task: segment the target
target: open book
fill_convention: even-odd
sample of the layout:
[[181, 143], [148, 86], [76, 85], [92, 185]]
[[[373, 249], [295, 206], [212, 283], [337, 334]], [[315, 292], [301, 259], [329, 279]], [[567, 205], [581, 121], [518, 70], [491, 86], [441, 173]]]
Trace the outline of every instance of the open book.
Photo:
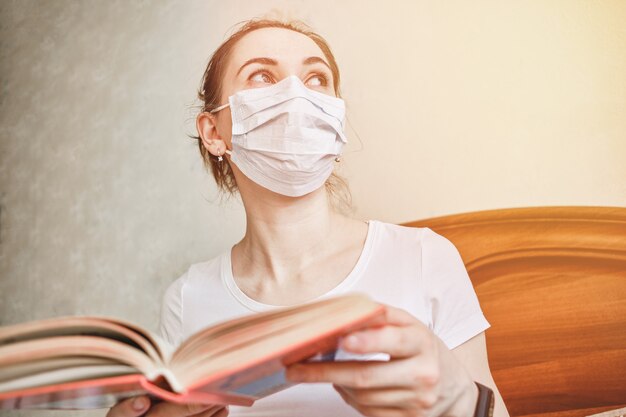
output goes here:
[[332, 352], [336, 349], [340, 338], [347, 333], [379, 322], [384, 314], [384, 307], [359, 294], [353, 294], [239, 318], [204, 329], [193, 335], [172, 352], [153, 335], [138, 326], [118, 319], [99, 317], [63, 317], [25, 323], [0, 328], [0, 408], [81, 409], [110, 407], [121, 399], [146, 393], [156, 399], [180, 403], [197, 403], [251, 405], [255, 400], [291, 386], [284, 376], [285, 366]]

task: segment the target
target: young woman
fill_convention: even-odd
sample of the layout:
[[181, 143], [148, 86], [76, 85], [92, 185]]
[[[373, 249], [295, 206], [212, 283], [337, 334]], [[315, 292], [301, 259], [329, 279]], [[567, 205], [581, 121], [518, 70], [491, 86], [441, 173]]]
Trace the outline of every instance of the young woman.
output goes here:
[[207, 67], [199, 94], [204, 106], [197, 118], [198, 142], [202, 156], [222, 190], [240, 193], [246, 212], [246, 235], [229, 251], [208, 262], [196, 264], [168, 288], [164, 300], [160, 331], [173, 346], [207, 325], [242, 315], [352, 291], [367, 292], [372, 298], [387, 305], [386, 326], [352, 334], [343, 340], [338, 359], [385, 359], [379, 360], [343, 361], [295, 365], [286, 372], [289, 379], [303, 383], [258, 401], [253, 407], [189, 406], [161, 403], [151, 406], [148, 397], [137, 397], [120, 403], [110, 410], [107, 417], [148, 416], [314, 416], [441, 416], [472, 417], [475, 413], [479, 397], [486, 385], [496, 393], [495, 416], [503, 417], [508, 415], [488, 368], [484, 331], [489, 326], [483, 315], [459, 254], [451, 243], [428, 229], [407, 228], [375, 221], [366, 222], [350, 218], [333, 207], [342, 194], [342, 181], [331, 172], [346, 140], [343, 130], [345, 107], [339, 96], [339, 69], [325, 40], [302, 25], [263, 20], [248, 22], [217, 49]]

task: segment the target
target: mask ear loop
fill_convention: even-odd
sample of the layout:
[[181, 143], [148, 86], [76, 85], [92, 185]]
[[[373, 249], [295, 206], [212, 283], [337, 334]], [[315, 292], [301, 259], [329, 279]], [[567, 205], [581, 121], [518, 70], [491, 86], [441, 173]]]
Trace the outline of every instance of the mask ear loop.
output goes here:
[[[362, 141], [357, 131], [352, 124], [348, 116], [346, 114], [346, 121], [351, 130], [355, 135], [358, 140], [358, 142], [360, 146], [360, 148], [350, 152], [348, 153], [359, 152], [360, 152], [364, 150], [363, 142]], [[343, 155], [342, 153], [341, 155], [339, 155], [335, 158], [335, 162], [339, 163], [342, 159]]]
[[358, 142], [360, 146], [360, 148], [352, 151], [350, 152], [360, 152], [364, 150], [364, 146], [359, 134], [352, 124], [349, 117], [346, 114], [346, 119], [347, 123], [351, 130], [355, 135], [358, 140]]
[[[350, 153], [363, 151], [364, 149], [363, 141], [362, 141], [358, 132], [354, 127], [349, 118], [347, 112], [346, 113], [346, 121], [351, 130], [355, 135], [358, 140], [360, 147], [359, 149], [352, 151]], [[335, 158], [335, 162], [341, 162], [341, 161], [343, 154], [339, 155]]]
[[222, 105], [217, 107], [214, 109], [209, 111], [209, 113], [216, 113], [225, 108], [229, 106], [229, 103], [226, 103]]
[[[222, 105], [217, 107], [214, 109], [209, 111], [209, 113], [216, 113], [225, 108], [229, 106], [229, 103], [226, 103]], [[218, 163], [224, 162], [223, 161], [223, 154], [219, 154], [217, 159]], [[224, 153], [229, 155], [230, 156], [232, 155], [230, 150], [226, 149]]]

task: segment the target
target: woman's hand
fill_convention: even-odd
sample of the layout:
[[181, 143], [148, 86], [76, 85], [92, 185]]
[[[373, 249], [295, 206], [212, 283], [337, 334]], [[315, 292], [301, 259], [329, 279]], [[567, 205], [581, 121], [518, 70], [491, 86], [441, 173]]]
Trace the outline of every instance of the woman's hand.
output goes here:
[[373, 417], [409, 416], [432, 417], [438, 416], [471, 417], [474, 412], [478, 394], [477, 387], [467, 372], [448, 348], [425, 326], [407, 312], [391, 307], [386, 308], [386, 322], [382, 327], [372, 328], [353, 333], [344, 338], [341, 346], [344, 350], [359, 354], [382, 352], [390, 354], [390, 361], [315, 362], [290, 366], [286, 376], [293, 381], [306, 382], [331, 382], [345, 401], [363, 415]]
[[226, 417], [228, 414], [228, 409], [222, 405], [183, 404], [183, 405], [166, 402], [161, 402], [151, 407], [150, 399], [146, 396], [137, 396], [120, 402], [110, 409], [105, 417], [136, 417], [140, 416], [151, 417]]

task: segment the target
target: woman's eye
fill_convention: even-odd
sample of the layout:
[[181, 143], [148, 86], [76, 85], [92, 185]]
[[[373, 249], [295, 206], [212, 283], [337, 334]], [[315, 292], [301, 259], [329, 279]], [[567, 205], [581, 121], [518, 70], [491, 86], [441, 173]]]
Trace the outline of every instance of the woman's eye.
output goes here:
[[315, 74], [310, 77], [306, 82], [306, 84], [315, 87], [322, 87], [327, 85], [327, 80], [325, 76], [319, 74]]
[[255, 82], [267, 84], [273, 83], [273, 80], [270, 75], [265, 72], [256, 72], [250, 76], [250, 80]]

